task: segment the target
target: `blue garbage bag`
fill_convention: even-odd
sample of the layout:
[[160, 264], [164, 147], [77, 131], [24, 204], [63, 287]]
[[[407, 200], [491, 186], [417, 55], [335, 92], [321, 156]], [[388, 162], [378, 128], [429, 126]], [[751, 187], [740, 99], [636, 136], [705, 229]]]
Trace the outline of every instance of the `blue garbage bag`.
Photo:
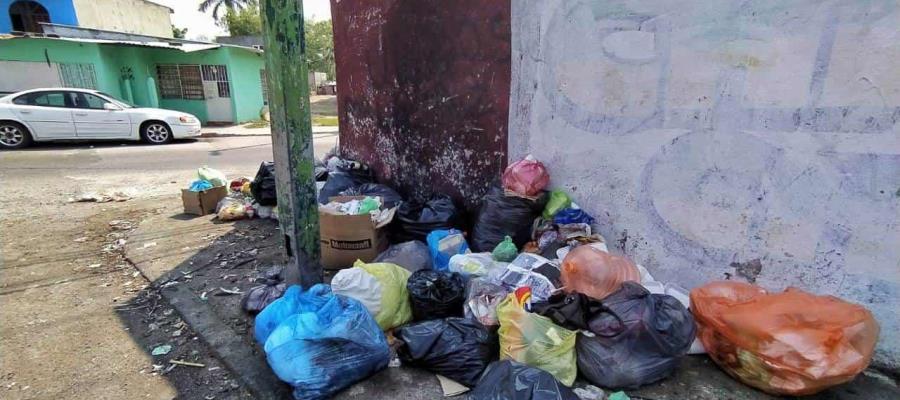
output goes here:
[[[292, 386], [295, 399], [328, 399], [338, 392], [386, 367], [390, 358], [390, 350], [386, 338], [375, 321], [362, 304], [353, 299], [331, 293], [330, 286], [319, 284], [304, 292], [298, 286], [291, 286], [282, 298], [271, 304], [257, 317], [256, 339], [265, 338], [264, 348], [269, 365], [278, 377]], [[275, 329], [269, 330], [268, 326], [282, 316]]]
[[554, 223], [562, 225], [563, 224], [583, 223], [591, 225], [596, 220], [581, 209], [569, 207], [559, 211], [554, 217]]
[[213, 185], [208, 180], [199, 179], [192, 182], [188, 190], [194, 192], [199, 192], [208, 190], [213, 188]]
[[429, 233], [426, 239], [432, 259], [432, 269], [444, 271], [449, 270], [449, 260], [454, 255], [467, 253], [468, 249], [468, 245], [461, 231], [454, 229], [448, 230], [435, 230]]

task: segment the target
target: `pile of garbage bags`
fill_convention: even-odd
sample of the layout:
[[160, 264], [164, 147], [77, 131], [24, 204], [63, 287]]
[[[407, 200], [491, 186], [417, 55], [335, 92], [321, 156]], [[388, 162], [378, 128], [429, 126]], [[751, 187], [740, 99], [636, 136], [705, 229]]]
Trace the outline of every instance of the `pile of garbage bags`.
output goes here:
[[256, 317], [255, 338], [264, 348], [269, 365], [278, 377], [293, 387], [293, 396], [297, 399], [326, 399], [343, 389], [388, 366], [390, 358], [390, 351], [386, 337], [376, 322], [361, 303], [348, 297], [333, 294], [329, 286], [319, 284], [304, 292], [297, 286], [289, 287], [283, 297], [270, 304]]
[[[806, 395], [851, 380], [870, 363], [880, 329], [867, 309], [832, 297], [817, 296], [791, 288], [782, 293], [770, 293], [758, 286], [735, 282], [714, 282], [689, 292], [674, 284], [655, 281], [647, 269], [622, 255], [611, 254], [604, 238], [595, 232], [595, 219], [562, 188], [547, 189], [550, 179], [546, 166], [531, 156], [510, 165], [503, 174], [501, 186], [492, 188], [472, 215], [472, 227], [465, 226], [464, 212], [446, 195], [406, 200], [390, 187], [374, 182], [374, 172], [365, 164], [332, 156], [322, 164], [326, 181], [319, 198], [324, 204], [336, 195], [371, 196], [398, 208], [390, 227], [391, 245], [372, 260], [361, 260], [334, 275], [330, 285], [317, 285], [306, 291], [291, 286], [279, 300], [270, 301], [270, 293], [278, 294], [278, 280], [265, 281], [252, 305], [269, 303], [256, 318], [255, 333], [277, 375], [294, 387], [295, 398], [322, 398], [383, 369], [392, 354], [386, 343], [391, 342], [402, 365], [425, 369], [470, 388], [469, 399], [578, 399], [572, 387], [577, 377], [605, 389], [632, 389], [671, 377], [687, 354], [707, 353], [728, 374], [749, 385], [773, 394]], [[264, 163], [254, 182], [268, 179], [268, 166]], [[609, 398], [628, 398], [621, 392]], [[362, 200], [353, 207], [366, 208]]]
[[189, 183], [188, 190], [195, 192], [201, 192], [218, 187], [228, 187], [228, 194], [219, 200], [215, 208], [216, 217], [223, 221], [232, 221], [251, 218], [278, 219], [276, 208], [277, 200], [274, 162], [262, 162], [255, 178], [251, 179], [246, 177], [239, 178], [229, 181], [226, 175], [220, 171], [206, 166], [197, 169], [197, 179]]

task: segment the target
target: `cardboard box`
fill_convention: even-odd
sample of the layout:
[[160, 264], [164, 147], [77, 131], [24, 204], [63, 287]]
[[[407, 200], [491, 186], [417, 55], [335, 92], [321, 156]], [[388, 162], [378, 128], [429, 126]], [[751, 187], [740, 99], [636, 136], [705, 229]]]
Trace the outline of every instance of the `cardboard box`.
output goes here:
[[[321, 251], [321, 264], [326, 269], [341, 269], [351, 267], [356, 260], [371, 262], [383, 251], [388, 247], [388, 241], [386, 237], [385, 227], [392, 220], [395, 209], [390, 210], [390, 217], [376, 226], [370, 215], [338, 215], [319, 209]], [[362, 196], [340, 196], [331, 198], [332, 201], [345, 201], [366, 198]]]
[[221, 186], [199, 192], [194, 192], [186, 189], [182, 189], [182, 196], [184, 213], [188, 214], [201, 215], [199, 216], [215, 213], [218, 202], [222, 199], [227, 196], [227, 187]]

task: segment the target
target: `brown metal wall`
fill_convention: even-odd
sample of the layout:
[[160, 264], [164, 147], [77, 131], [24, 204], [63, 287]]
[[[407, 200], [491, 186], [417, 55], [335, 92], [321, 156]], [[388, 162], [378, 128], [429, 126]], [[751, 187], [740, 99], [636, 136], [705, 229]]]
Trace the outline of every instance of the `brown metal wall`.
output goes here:
[[406, 196], [425, 197], [436, 191], [447, 193], [472, 205], [499, 176], [506, 163], [508, 113], [510, 89], [510, 0], [370, 0], [340, 1], [332, 0], [332, 6], [337, 72], [341, 151], [344, 155], [368, 162], [376, 169], [380, 180], [395, 186]]

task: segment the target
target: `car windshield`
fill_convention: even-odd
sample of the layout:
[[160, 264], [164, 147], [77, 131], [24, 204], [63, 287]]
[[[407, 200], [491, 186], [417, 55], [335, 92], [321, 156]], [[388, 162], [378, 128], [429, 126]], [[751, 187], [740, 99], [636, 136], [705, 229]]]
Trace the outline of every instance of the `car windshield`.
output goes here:
[[96, 92], [99, 94], [111, 100], [117, 105], [118, 105], [123, 108], [135, 108], [135, 106], [123, 100], [118, 99], [118, 98], [104, 92]]

